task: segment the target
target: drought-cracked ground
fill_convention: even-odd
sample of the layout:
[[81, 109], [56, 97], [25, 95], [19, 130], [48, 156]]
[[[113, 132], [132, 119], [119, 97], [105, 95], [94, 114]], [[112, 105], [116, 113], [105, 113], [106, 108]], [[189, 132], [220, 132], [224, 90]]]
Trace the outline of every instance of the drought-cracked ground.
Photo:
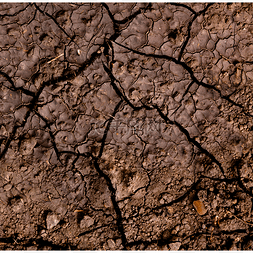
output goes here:
[[215, 3], [126, 3], [73, 3], [0, 3], [0, 249], [33, 249], [144, 250], [197, 250], [213, 249], [253, 250], [253, 219], [252, 215], [253, 175], [253, 101], [253, 5], [240, 3], [225, 4]]

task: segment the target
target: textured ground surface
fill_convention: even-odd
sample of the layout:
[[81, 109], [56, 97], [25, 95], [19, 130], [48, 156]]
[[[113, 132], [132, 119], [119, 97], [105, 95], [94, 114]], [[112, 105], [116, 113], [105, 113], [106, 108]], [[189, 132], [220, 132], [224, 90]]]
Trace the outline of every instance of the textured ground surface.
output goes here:
[[253, 131], [253, 90], [253, 5], [240, 3], [224, 4], [188, 3], [184, 4], [142, 3], [74, 4], [66, 3], [46, 4], [28, 4], [0, 3], [0, 229], [0, 249], [36, 249], [157, 250], [200, 250], [211, 249], [253, 250], [253, 220], [252, 213], [253, 181], [252, 153]]

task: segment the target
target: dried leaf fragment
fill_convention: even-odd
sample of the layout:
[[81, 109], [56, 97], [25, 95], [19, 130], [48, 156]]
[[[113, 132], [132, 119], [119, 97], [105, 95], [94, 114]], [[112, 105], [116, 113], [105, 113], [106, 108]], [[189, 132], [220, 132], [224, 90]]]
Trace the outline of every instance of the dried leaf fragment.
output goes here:
[[206, 214], [207, 211], [202, 201], [198, 200], [194, 201], [193, 200], [193, 205], [198, 213], [199, 215], [203, 215]]

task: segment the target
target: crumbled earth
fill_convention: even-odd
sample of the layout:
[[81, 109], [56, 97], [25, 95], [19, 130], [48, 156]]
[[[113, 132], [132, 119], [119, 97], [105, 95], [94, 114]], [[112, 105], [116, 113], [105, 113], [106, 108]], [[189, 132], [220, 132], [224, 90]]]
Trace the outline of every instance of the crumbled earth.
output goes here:
[[253, 186], [253, 121], [253, 5], [248, 3], [54, 3], [0, 3], [0, 229], [0, 249], [19, 250], [191, 250], [253, 250], [253, 225], [252, 208]]

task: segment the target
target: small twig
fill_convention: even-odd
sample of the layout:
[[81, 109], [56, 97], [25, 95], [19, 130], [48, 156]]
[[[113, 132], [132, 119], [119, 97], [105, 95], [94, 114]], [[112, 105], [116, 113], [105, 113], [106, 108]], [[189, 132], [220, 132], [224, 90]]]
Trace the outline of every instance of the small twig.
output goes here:
[[54, 61], [64, 55], [64, 53], [61, 54], [48, 62], [47, 61], [48, 64]]
[[243, 220], [243, 219], [240, 218], [233, 214], [232, 212], [228, 211], [226, 212], [231, 215], [237, 219], [245, 223], [245, 224], [253, 226], [253, 224]]

